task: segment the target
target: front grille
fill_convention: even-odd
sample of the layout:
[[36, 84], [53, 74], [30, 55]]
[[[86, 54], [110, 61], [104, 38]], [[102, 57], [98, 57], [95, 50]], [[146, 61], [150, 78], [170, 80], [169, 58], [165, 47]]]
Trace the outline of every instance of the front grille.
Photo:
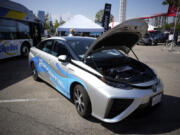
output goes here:
[[107, 118], [112, 118], [116, 116], [122, 112], [126, 109], [127, 109], [129, 105], [133, 102], [133, 99], [113, 99], [113, 101], [111, 102], [113, 102], [109, 112], [107, 116]]

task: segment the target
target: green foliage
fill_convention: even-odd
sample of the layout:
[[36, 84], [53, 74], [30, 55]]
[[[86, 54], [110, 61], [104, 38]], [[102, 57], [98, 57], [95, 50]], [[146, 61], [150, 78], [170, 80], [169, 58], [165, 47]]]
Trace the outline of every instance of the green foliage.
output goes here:
[[48, 31], [49, 33], [50, 31], [50, 27], [49, 14], [47, 14], [49, 13], [45, 14], [45, 20], [44, 25], [44, 29]]
[[[180, 3], [179, 4], [179, 0], [164, 0], [162, 3], [162, 5], [167, 5], [171, 6], [176, 5], [174, 6], [178, 7]], [[175, 18], [174, 18], [174, 22], [173, 23], [167, 24], [165, 24], [160, 28], [168, 30], [173, 30], [174, 28], [175, 22], [174, 24], [175, 20]], [[176, 30], [178, 30], [179, 32], [180, 28], [180, 16], [178, 15], [177, 14], [177, 19]], [[178, 10], [179, 13], [180, 9], [180, 7]]]
[[62, 22], [59, 24], [61, 25], [65, 23], [65, 21], [63, 19]]
[[[160, 28], [162, 29], [169, 30], [173, 30], [174, 28], [174, 23], [169, 23], [171, 24], [165, 24]], [[176, 31], [180, 31], [180, 23], [177, 23], [176, 26]]]
[[[104, 14], [104, 10], [102, 10], [104, 9], [100, 10], [96, 13], [95, 22], [97, 23], [101, 23], [102, 21], [103, 16]], [[112, 22], [113, 16], [111, 13], [110, 18], [110, 22]]]
[[162, 5], [171, 5], [169, 6], [173, 5], [173, 1], [171, 0], [164, 0], [162, 3]]
[[164, 0], [162, 3], [162, 5], [171, 5], [169, 6], [175, 5], [177, 8], [178, 5], [178, 1], [180, 0]]
[[95, 22], [97, 22], [101, 23], [103, 17], [104, 11], [105, 10], [101, 10], [97, 12], [96, 15]]
[[161, 28], [169, 31], [169, 30], [173, 29], [173, 24], [169, 24], [167, 23], [163, 25], [162, 26]]
[[[45, 14], [45, 20], [44, 25], [44, 29], [47, 30], [48, 33], [52, 32], [51, 31], [50, 25], [49, 14], [47, 14], [49, 13]], [[61, 24], [57, 21], [59, 20], [55, 20], [55, 23], [53, 25], [53, 31], [56, 32], [56, 28], [62, 24], [66, 23], [65, 22], [64, 19]]]
[[180, 24], [177, 24], [176, 26], [176, 30], [179, 31], [180, 31]]
[[53, 26], [53, 31], [55, 32], [57, 27], [61, 25], [60, 24], [57, 19], [56, 21], [55, 19], [55, 22]]

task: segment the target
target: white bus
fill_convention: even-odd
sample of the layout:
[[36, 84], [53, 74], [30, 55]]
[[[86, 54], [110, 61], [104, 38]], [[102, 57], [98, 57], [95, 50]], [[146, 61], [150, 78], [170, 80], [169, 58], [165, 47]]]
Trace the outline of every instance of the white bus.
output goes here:
[[0, 0], [0, 48], [0, 59], [2, 59], [16, 56], [20, 55], [27, 56], [29, 52], [31, 46], [35, 45], [41, 40], [40, 23], [38, 23], [36, 18], [32, 12], [22, 5], [19, 4], [8, 0]]

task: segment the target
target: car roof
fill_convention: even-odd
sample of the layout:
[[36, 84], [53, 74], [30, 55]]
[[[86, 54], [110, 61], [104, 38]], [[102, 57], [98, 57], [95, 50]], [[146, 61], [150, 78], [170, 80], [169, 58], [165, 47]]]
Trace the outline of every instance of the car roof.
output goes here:
[[81, 39], [94, 39], [94, 40], [97, 38], [89, 37], [75, 36], [63, 36], [61, 37], [56, 36], [48, 38], [47, 38], [42, 41], [53, 39], [59, 40], [57, 39], [61, 40], [65, 40], [64, 41], [69, 40], [73, 39], [71, 40], [75, 40], [78, 39], [76, 40]]
[[66, 40], [75, 39], [97, 39], [92, 37], [87, 37], [77, 36], [66, 36], [62, 37]]

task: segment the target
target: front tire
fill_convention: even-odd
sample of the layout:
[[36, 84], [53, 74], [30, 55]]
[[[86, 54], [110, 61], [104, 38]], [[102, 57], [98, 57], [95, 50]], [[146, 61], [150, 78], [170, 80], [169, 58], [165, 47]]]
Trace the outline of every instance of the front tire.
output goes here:
[[73, 100], [77, 111], [79, 115], [85, 118], [87, 118], [91, 113], [91, 105], [89, 97], [84, 87], [78, 84], [78, 85], [75, 86], [73, 92]]

